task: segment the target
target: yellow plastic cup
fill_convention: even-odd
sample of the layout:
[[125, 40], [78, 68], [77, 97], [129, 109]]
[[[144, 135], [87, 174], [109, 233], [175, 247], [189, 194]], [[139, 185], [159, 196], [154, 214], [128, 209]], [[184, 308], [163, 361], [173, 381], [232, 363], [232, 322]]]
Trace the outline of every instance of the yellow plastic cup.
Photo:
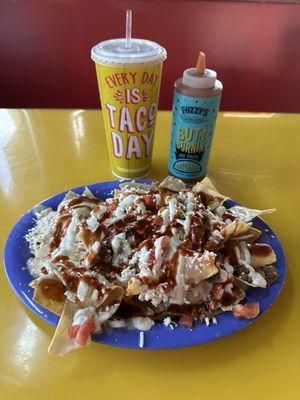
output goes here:
[[107, 142], [112, 173], [119, 178], [141, 178], [150, 174], [155, 125], [158, 103], [163, 62], [167, 55], [166, 50], [158, 44], [151, 41], [139, 39], [131, 39], [129, 48], [127, 39], [112, 39], [100, 43], [92, 48], [91, 57], [95, 63]]

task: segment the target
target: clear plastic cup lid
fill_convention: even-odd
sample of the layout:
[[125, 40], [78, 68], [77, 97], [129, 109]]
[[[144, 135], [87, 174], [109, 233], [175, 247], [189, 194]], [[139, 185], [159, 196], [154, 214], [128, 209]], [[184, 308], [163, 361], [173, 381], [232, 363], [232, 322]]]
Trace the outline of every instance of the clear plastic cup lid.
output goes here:
[[94, 62], [102, 64], [109, 64], [136, 63], [140, 63], [157, 62], [165, 60], [167, 57], [166, 49], [154, 42], [142, 39], [131, 39], [129, 48], [126, 38], [121, 38], [119, 39], [113, 39], [101, 42], [92, 48], [91, 53], [91, 57]]

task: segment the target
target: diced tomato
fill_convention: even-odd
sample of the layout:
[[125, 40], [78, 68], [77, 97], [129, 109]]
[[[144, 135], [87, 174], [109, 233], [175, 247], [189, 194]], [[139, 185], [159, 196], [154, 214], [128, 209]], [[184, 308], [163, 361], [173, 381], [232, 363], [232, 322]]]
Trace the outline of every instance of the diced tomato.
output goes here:
[[234, 317], [237, 318], [244, 318], [249, 319], [257, 317], [257, 316], [259, 313], [259, 304], [257, 303], [250, 303], [248, 304], [243, 305], [239, 304], [232, 307], [234, 308], [232, 309]]
[[84, 346], [88, 341], [90, 338], [91, 333], [96, 330], [96, 324], [93, 316], [89, 316], [87, 319], [79, 328], [76, 335], [75, 340], [80, 346]]
[[150, 208], [154, 208], [156, 205], [156, 203], [155, 198], [151, 195], [144, 195], [140, 198], [142, 198], [146, 206]]
[[180, 317], [179, 322], [179, 324], [186, 327], [191, 328], [192, 328], [194, 321], [193, 322], [193, 317], [189, 315], [185, 314], [184, 314]]
[[68, 328], [68, 335], [70, 339], [75, 339], [75, 338], [80, 327], [80, 325], [73, 325]]

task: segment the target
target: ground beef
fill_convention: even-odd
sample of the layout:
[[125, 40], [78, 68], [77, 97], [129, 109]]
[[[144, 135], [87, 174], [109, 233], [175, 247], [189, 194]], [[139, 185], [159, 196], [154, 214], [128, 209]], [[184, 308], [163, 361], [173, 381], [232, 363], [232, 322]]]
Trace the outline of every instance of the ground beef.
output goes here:
[[240, 265], [235, 266], [234, 269], [234, 276], [235, 276], [243, 280], [244, 281], [250, 282], [249, 276], [249, 271], [247, 267], [239, 264]]
[[260, 268], [258, 271], [260, 273], [264, 276], [266, 280], [268, 285], [270, 285], [276, 282], [279, 276], [279, 274], [277, 270], [274, 266], [270, 265], [271, 266], [265, 266]]

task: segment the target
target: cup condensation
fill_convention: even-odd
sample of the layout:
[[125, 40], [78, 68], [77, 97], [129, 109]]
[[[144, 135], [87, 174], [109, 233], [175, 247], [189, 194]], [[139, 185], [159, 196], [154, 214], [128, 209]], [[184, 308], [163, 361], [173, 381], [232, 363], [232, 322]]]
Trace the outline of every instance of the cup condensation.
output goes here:
[[100, 43], [92, 49], [91, 56], [95, 63], [102, 108], [104, 124], [112, 173], [119, 178], [138, 178], [147, 176], [150, 172], [156, 117], [159, 95], [163, 60], [166, 58], [166, 50], [159, 45], [151, 41], [138, 39], [131, 39], [131, 48], [126, 47], [126, 39], [114, 39]]

